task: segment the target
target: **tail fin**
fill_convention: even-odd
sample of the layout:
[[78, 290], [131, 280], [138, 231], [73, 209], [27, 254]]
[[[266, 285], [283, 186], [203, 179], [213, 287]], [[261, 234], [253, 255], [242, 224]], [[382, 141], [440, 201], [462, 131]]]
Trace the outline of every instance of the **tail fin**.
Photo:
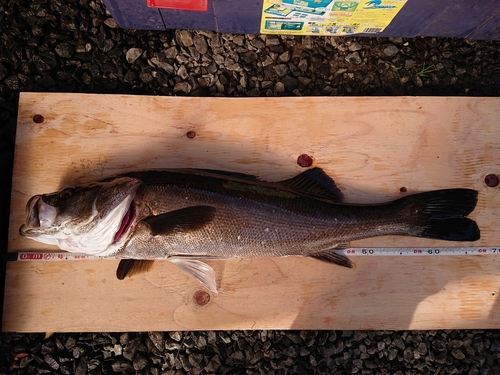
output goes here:
[[401, 199], [401, 203], [408, 204], [413, 214], [414, 222], [417, 232], [410, 234], [420, 237], [453, 241], [477, 241], [480, 237], [480, 231], [475, 221], [465, 217], [473, 211], [477, 203], [478, 192], [470, 189], [446, 189], [416, 194]]

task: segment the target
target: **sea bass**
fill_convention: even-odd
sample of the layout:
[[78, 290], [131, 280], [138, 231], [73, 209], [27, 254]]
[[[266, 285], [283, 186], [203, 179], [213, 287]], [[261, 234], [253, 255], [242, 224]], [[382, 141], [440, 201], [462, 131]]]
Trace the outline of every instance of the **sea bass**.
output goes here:
[[55, 245], [66, 251], [91, 254], [96, 256], [121, 258], [117, 271], [118, 279], [146, 270], [154, 259], [166, 259], [197, 279], [210, 290], [216, 291], [215, 272], [202, 260], [235, 258], [299, 256], [310, 257], [352, 268], [350, 260], [337, 252], [353, 240], [386, 235], [402, 235], [456, 241], [474, 241], [480, 239], [480, 230], [474, 221], [466, 217], [476, 207], [478, 192], [470, 189], [446, 189], [410, 195], [385, 204], [369, 205], [344, 204], [344, 197], [331, 178], [321, 168], [312, 168], [290, 179], [278, 182], [266, 182], [249, 175], [219, 171], [188, 169], [179, 169], [125, 173], [82, 186], [70, 187], [54, 193], [33, 196], [27, 204], [25, 224], [20, 227], [20, 235], [43, 243]]

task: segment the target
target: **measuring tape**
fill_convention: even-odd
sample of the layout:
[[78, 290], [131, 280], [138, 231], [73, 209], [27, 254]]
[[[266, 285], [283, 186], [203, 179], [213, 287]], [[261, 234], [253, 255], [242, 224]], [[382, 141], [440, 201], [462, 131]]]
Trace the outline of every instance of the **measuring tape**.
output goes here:
[[456, 255], [494, 255], [500, 253], [500, 247], [464, 247], [442, 248], [423, 248], [349, 248], [338, 251], [338, 253], [347, 256], [433, 256]]
[[84, 260], [107, 259], [114, 259], [116, 258], [102, 257], [81, 253], [58, 252], [18, 252], [16, 261], [56, 261], [79, 260]]
[[[339, 254], [351, 257], [356, 256], [440, 256], [459, 255], [463, 256], [476, 255], [495, 255], [500, 253], [500, 247], [464, 247], [442, 248], [426, 248], [420, 247], [418, 248], [350, 248], [339, 250], [338, 253]], [[57, 252], [19, 252], [17, 255], [17, 261], [56, 261], [79, 260], [110, 259], [117, 259], [113, 257], [102, 257], [81, 253]]]

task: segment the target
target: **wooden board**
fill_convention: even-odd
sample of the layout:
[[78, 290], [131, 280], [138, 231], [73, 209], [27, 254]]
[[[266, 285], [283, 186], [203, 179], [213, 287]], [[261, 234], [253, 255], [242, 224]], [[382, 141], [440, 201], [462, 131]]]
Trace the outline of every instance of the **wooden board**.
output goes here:
[[[405, 97], [339, 98], [194, 98], [106, 95], [21, 93], [13, 181], [9, 252], [58, 249], [19, 237], [17, 230], [24, 220], [24, 207], [30, 196], [124, 171], [157, 168], [190, 167], [230, 170], [258, 175], [268, 181], [288, 178], [305, 170], [296, 164], [298, 155], [307, 154], [337, 182], [350, 202], [362, 203], [381, 202], [403, 196], [399, 188], [406, 187], [407, 194], [441, 188], [464, 187], [477, 189], [480, 194], [478, 206], [471, 216], [479, 223], [482, 239], [468, 246], [500, 246], [498, 220], [499, 188], [488, 188], [483, 179], [489, 173], [499, 174], [500, 146], [500, 98]], [[7, 268], [3, 331], [121, 331], [219, 329], [388, 329], [500, 328], [497, 292], [500, 287], [499, 261], [493, 256], [391, 257], [355, 258], [357, 268], [349, 270], [303, 258], [211, 261], [218, 276], [219, 294], [210, 293], [206, 305], [207, 296], [200, 285], [166, 261], [156, 262], [151, 272], [121, 281], [115, 279], [116, 260], [60, 262], [9, 262]], [[457, 246], [462, 244], [406, 237], [389, 236], [358, 241], [351, 245], [360, 247], [407, 246]], [[42, 124], [32, 121], [36, 113], [44, 117]], [[194, 138], [186, 137], [188, 130], [197, 133]]]

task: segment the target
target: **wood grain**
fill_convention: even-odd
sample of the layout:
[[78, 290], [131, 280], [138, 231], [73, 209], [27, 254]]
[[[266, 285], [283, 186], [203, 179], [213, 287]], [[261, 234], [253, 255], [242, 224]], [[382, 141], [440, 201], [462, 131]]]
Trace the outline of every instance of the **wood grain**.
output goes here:
[[[300, 154], [307, 154], [337, 182], [351, 203], [381, 202], [403, 196], [399, 188], [406, 187], [407, 194], [441, 188], [464, 187], [478, 189], [480, 196], [478, 206], [471, 216], [478, 221], [483, 236], [474, 246], [500, 246], [498, 220], [499, 188], [487, 188], [483, 178], [490, 173], [499, 174], [500, 134], [497, 124], [500, 113], [500, 98], [399, 97], [303, 98], [196, 98], [108, 95], [22, 93], [20, 97], [8, 251], [56, 249], [20, 237], [17, 232], [24, 219], [24, 207], [30, 196], [124, 171], [158, 168], [191, 167], [230, 170], [259, 175], [262, 179], [275, 180], [288, 178], [304, 170], [295, 163]], [[432, 258], [385, 257], [356, 259], [356, 270], [344, 270], [317, 261], [299, 258], [216, 261], [212, 263], [217, 272], [220, 291], [206, 306], [196, 305], [192, 295], [202, 287], [167, 262], [156, 262], [150, 273], [122, 281], [114, 280], [116, 260], [61, 262], [13, 262], [8, 264], [4, 305], [3, 331], [62, 331], [289, 328], [312, 329], [362, 329], [499, 328], [500, 323], [496, 294], [500, 283], [495, 256], [456, 257]], [[354, 242], [353, 246], [457, 246], [457, 243], [403, 237], [389, 236]], [[41, 114], [45, 120], [42, 124], [33, 122], [34, 114]], [[197, 135], [191, 139], [185, 135], [193, 130]]]

